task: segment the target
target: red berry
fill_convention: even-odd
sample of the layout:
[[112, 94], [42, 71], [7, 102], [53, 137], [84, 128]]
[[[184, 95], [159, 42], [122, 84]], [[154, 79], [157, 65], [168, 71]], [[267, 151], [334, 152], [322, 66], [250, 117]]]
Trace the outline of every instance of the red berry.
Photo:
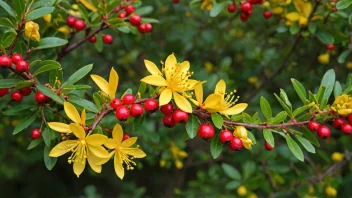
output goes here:
[[16, 66], [16, 70], [19, 72], [24, 72], [28, 71], [28, 69], [29, 67], [27, 62], [23, 60], [22, 60], [18, 62], [17, 62]]
[[131, 107], [131, 115], [136, 118], [142, 116], [143, 114], [143, 109], [142, 105], [138, 104], [133, 104]]
[[179, 2], [179, 0], [173, 0], [174, 5], [175, 4], [178, 4]]
[[263, 14], [264, 18], [268, 19], [272, 17], [272, 12], [268, 11], [265, 11]]
[[39, 129], [37, 128], [36, 128], [32, 130], [31, 135], [32, 139], [35, 140], [40, 138], [41, 137], [41, 133]]
[[331, 51], [335, 49], [335, 46], [332, 44], [328, 44], [327, 47], [327, 49]]
[[123, 136], [122, 141], [124, 141], [132, 137], [128, 134], [126, 133], [124, 133]]
[[230, 6], [229, 4], [227, 8], [228, 12], [232, 13], [235, 12], [236, 8], [237, 8], [235, 4], [230, 4]]
[[246, 13], [252, 10], [252, 5], [248, 2], [246, 2], [242, 4], [241, 7], [241, 11]]
[[11, 67], [12, 63], [11, 59], [7, 56], [0, 56], [0, 67]]
[[122, 98], [123, 104], [127, 105], [131, 105], [134, 104], [135, 100], [135, 96], [131, 94], [125, 94]]
[[165, 115], [169, 114], [173, 112], [173, 104], [170, 103], [162, 106], [161, 105], [160, 111], [161, 109], [161, 112]]
[[331, 133], [330, 129], [326, 126], [325, 125], [321, 125], [317, 130], [317, 133], [320, 138], [325, 138], [323, 139], [329, 138]]
[[42, 92], [38, 91], [35, 95], [35, 99], [37, 103], [42, 103], [47, 102], [45, 101], [49, 98], [45, 96]]
[[240, 15], [240, 18], [242, 22], [246, 22], [248, 19], [248, 15], [247, 15], [243, 13]]
[[134, 15], [130, 17], [130, 21], [131, 25], [136, 26], [138, 26], [141, 22], [141, 16], [137, 14]]
[[348, 135], [352, 135], [352, 125], [351, 124], [343, 123], [341, 126], [341, 130], [344, 134]]
[[187, 123], [189, 117], [188, 113], [185, 112], [180, 109], [178, 109], [174, 111], [173, 114], [173, 120], [177, 123], [181, 123], [183, 124]]
[[337, 12], [338, 11], [336, 7], [335, 7], [331, 9], [333, 13], [334, 12]]
[[273, 148], [269, 143], [265, 141], [265, 144], [264, 145], [266, 150], [270, 151], [274, 149]]
[[96, 39], [97, 40], [95, 35], [92, 36], [87, 40], [91, 43], [96, 43]]
[[21, 93], [18, 91], [16, 91], [11, 94], [11, 99], [17, 102], [20, 102], [21, 101], [23, 97]]
[[151, 113], [156, 112], [159, 108], [159, 106], [158, 101], [152, 98], [148, 99], [147, 99], [144, 104], [144, 107], [147, 111]]
[[253, 11], [251, 10], [246, 13], [242, 13], [245, 14], [249, 17], [252, 16]]
[[125, 7], [125, 11], [127, 15], [129, 15], [135, 11], [135, 7], [132, 5], [128, 5]]
[[72, 16], [68, 16], [68, 17], [66, 22], [68, 26], [73, 27], [75, 26], [76, 18]]
[[151, 25], [153, 24], [147, 23], [145, 25], [145, 30], [147, 33], [152, 31], [153, 26]]
[[18, 64], [16, 63], [20, 61], [23, 60], [23, 58], [21, 54], [16, 54], [18, 53], [14, 54], [13, 54], [11, 58], [11, 60], [13, 64]]
[[126, 13], [124, 12], [122, 12], [118, 14], [118, 18], [125, 18], [126, 17]]
[[22, 88], [19, 90], [22, 95], [25, 96], [26, 96], [30, 95], [31, 91], [30, 87], [25, 87], [23, 88]]
[[141, 33], [146, 33], [146, 24], [140, 24], [138, 27], [138, 31]]
[[349, 123], [352, 124], [352, 114], [350, 114], [347, 118]]
[[264, 0], [258, 0], [257, 4], [263, 4], [264, 2]]
[[220, 132], [219, 137], [220, 141], [224, 144], [226, 143], [226, 144], [228, 143], [234, 138], [232, 132], [228, 130], [224, 130]]
[[199, 126], [198, 133], [198, 134], [201, 138], [206, 139], [212, 139], [215, 133], [213, 126], [210, 124], [202, 124]]
[[241, 149], [243, 146], [243, 142], [238, 138], [235, 138], [231, 139], [231, 140], [228, 145], [231, 150], [237, 151], [241, 150]]
[[105, 34], [102, 38], [104, 43], [107, 44], [111, 44], [113, 41], [113, 37], [109, 34]]
[[320, 124], [318, 122], [314, 121], [310, 121], [308, 124], [308, 129], [313, 132], [314, 131], [316, 131], [320, 126]]
[[256, 0], [249, 0], [247, 1], [251, 4], [257, 4], [259, 2]]
[[9, 90], [9, 88], [0, 88], [0, 97], [2, 97], [8, 94]]
[[86, 25], [86, 24], [83, 20], [79, 19], [75, 21], [74, 26], [74, 27], [77, 31], [81, 31], [81, 30], [85, 29]]
[[163, 123], [165, 127], [171, 128], [175, 126], [176, 122], [173, 120], [173, 116], [171, 112], [170, 114], [165, 115], [163, 119]]
[[111, 108], [115, 109], [120, 106], [122, 105], [122, 101], [118, 98], [115, 98], [111, 100], [110, 104]]
[[346, 123], [345, 122], [343, 118], [339, 118], [335, 119], [335, 120], [333, 124], [334, 128], [336, 129], [340, 129], [342, 124]]
[[116, 111], [116, 118], [120, 121], [125, 121], [129, 118], [130, 114], [130, 113], [129, 109], [125, 106], [121, 106], [117, 108]]

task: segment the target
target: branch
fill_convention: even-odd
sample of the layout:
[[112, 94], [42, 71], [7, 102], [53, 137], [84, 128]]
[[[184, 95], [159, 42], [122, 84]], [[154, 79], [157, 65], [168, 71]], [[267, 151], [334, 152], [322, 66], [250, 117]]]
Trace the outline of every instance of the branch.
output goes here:
[[89, 133], [91, 133], [93, 131], [103, 118], [111, 112], [114, 110], [112, 109], [108, 109], [101, 112], [101, 113], [91, 126], [88, 127]]
[[276, 190], [276, 185], [272, 177], [268, 171], [266, 167], [266, 162], [265, 160], [261, 160], [263, 171], [267, 178], [268, 178], [270, 185], [272, 188], [272, 189]]
[[25, 23], [24, 22], [25, 18], [23, 16], [22, 19], [19, 25], [18, 24], [18, 29], [16, 30], [16, 34], [17, 33], [15, 38], [13, 42], [10, 46], [7, 53], [8, 55], [12, 55], [12, 51], [16, 45], [17, 42], [19, 38], [22, 34], [23, 30], [22, 30]]

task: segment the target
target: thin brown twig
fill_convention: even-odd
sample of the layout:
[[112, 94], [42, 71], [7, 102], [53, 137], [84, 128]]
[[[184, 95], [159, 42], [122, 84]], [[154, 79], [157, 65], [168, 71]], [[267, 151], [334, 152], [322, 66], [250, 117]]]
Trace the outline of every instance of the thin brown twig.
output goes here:
[[272, 189], [276, 190], [276, 185], [272, 177], [268, 171], [266, 166], [266, 162], [265, 160], [261, 160], [261, 162], [264, 174], [265, 174], [269, 181], [269, 183], [272, 188]]

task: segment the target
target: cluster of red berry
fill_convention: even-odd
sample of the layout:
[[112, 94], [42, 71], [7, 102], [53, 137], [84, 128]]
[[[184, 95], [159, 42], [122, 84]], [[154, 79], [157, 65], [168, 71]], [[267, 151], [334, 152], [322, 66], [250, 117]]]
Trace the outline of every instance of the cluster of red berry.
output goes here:
[[[19, 90], [12, 92], [11, 97], [12, 100], [17, 102], [21, 102], [23, 98], [23, 96], [29, 96], [31, 93], [31, 88], [29, 87], [23, 87], [25, 88], [20, 88]], [[46, 101], [52, 100], [50, 99], [52, 98], [48, 97], [41, 92], [39, 91], [37, 91], [35, 95], [35, 98], [36, 102], [41, 103], [48, 102]], [[8, 94], [10, 89], [8, 88], [0, 88], [0, 97], [2, 97]]]
[[335, 0], [330, 0], [331, 11], [333, 12], [337, 12], [338, 11], [336, 7], [335, 8], [336, 4]]
[[[253, 11], [253, 6], [251, 6], [257, 4], [261, 4], [265, 1], [263, 0], [249, 0], [241, 4], [241, 13], [240, 17], [241, 21], [246, 22], [251, 15], [252, 15]], [[229, 4], [227, 8], [228, 12], [232, 13], [236, 11], [237, 7], [235, 3]], [[263, 18], [269, 19], [272, 15], [273, 14], [269, 11], [265, 11], [263, 15], [265, 17]]]
[[327, 47], [328, 50], [333, 51], [335, 48], [334, 44], [328, 44]]
[[[67, 21], [66, 20], [67, 25], [73, 28], [77, 31], [80, 31], [85, 29], [86, 27], [86, 23], [81, 19], [76, 19], [76, 18], [72, 16], [68, 16]], [[113, 42], [113, 38], [110, 34], [106, 34], [102, 36], [102, 39], [105, 44], [111, 44]], [[96, 41], [97, 40], [95, 35], [93, 35], [87, 40], [91, 43], [95, 43]]]
[[152, 26], [150, 23], [141, 23], [142, 18], [140, 15], [136, 14], [130, 16], [135, 10], [135, 7], [132, 5], [127, 5], [123, 11], [118, 14], [118, 18], [124, 19], [125, 18], [128, 16], [129, 16], [129, 21], [132, 26], [138, 26], [138, 31], [141, 33], [146, 33], [151, 32], [153, 27]]
[[29, 66], [28, 62], [24, 60], [21, 54], [13, 54], [11, 58], [8, 56], [0, 56], [0, 67], [4, 67], [7, 68], [11, 67], [12, 64], [15, 64], [17, 72], [28, 72]]
[[180, 109], [176, 109], [175, 111], [172, 103], [161, 106], [161, 111], [164, 115], [163, 122], [164, 126], [171, 128], [175, 126], [177, 122], [178, 123], [185, 124], [188, 122], [189, 114], [185, 112]]
[[318, 136], [321, 138], [326, 139], [330, 137], [331, 133], [330, 128], [325, 125], [321, 125], [316, 121], [313, 120], [308, 123], [308, 129], [313, 132], [316, 131]]

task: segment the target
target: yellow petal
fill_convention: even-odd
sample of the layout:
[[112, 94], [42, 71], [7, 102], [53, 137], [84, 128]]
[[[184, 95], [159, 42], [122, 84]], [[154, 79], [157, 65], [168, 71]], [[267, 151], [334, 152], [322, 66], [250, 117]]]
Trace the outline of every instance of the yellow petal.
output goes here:
[[226, 84], [224, 80], [222, 79], [217, 83], [214, 93], [217, 94], [224, 95], [226, 91]]
[[197, 101], [199, 105], [203, 104], [203, 86], [201, 82], [199, 82], [199, 84], [198, 82], [194, 88], [195, 96]]
[[114, 162], [114, 166], [116, 175], [122, 180], [124, 176], [124, 169], [122, 165], [122, 162], [121, 157], [119, 152], [118, 151], [115, 155]]
[[82, 164], [82, 162], [74, 162], [73, 165], [73, 170], [74, 172], [77, 176], [78, 178], [83, 171], [84, 171], [86, 163], [86, 160], [84, 160]]
[[77, 140], [67, 140], [58, 144], [50, 151], [49, 156], [52, 157], [58, 157], [65, 154], [66, 153], [70, 151], [77, 145]]
[[87, 143], [92, 146], [100, 146], [104, 144], [107, 140], [108, 139], [107, 136], [100, 134], [95, 134], [88, 136], [86, 139]]
[[187, 61], [185, 61], [181, 63], [177, 66], [180, 67], [181, 67], [180, 70], [182, 72], [188, 72], [190, 68], [190, 63]]
[[204, 107], [202, 108], [207, 109], [217, 109], [219, 106], [219, 104], [222, 98], [222, 96], [217, 94], [212, 94], [208, 96], [204, 102]]
[[88, 146], [88, 150], [89, 150], [96, 156], [100, 158], [105, 158], [109, 157], [109, 154], [106, 149], [105, 150], [103, 146]]
[[306, 18], [308, 18], [312, 12], [313, 8], [311, 7], [313, 7], [311, 2], [302, 0], [294, 0], [293, 3], [296, 9], [299, 14]]
[[75, 106], [68, 102], [64, 102], [64, 109], [67, 116], [74, 122], [78, 124], [82, 123], [81, 122], [81, 118], [79, 114], [79, 113], [75, 107]]
[[287, 14], [285, 15], [287, 16], [285, 16], [287, 20], [292, 21], [290, 22], [295, 22], [299, 20], [300, 16], [297, 12], [291, 12]]
[[81, 120], [80, 124], [84, 126], [85, 125], [86, 117], [86, 113], [85, 108], [84, 108], [81, 113]]
[[167, 104], [171, 101], [172, 95], [172, 91], [169, 89], [167, 88], [163, 90], [160, 95], [159, 101], [159, 105], [161, 106]]
[[206, 82], [206, 81], [201, 82], [193, 79], [188, 79], [187, 83], [188, 85], [188, 90], [193, 90], [198, 83], [202, 83], [202, 84]]
[[95, 75], [91, 75], [91, 77], [92, 79], [103, 92], [111, 97], [112, 97], [114, 96], [110, 96], [110, 86], [108, 82], [103, 78], [101, 76]]
[[174, 72], [176, 64], [177, 64], [177, 60], [173, 53], [172, 54], [168, 56], [165, 62], [165, 74], [167, 79], [169, 79], [172, 73]]
[[72, 123], [70, 124], [70, 128], [73, 133], [76, 137], [80, 139], [84, 139], [86, 134], [84, 128], [78, 124]]
[[97, 165], [98, 161], [99, 163], [100, 158], [96, 157], [89, 149], [88, 151], [88, 156], [87, 158], [89, 166], [93, 169], [92, 170], [98, 173], [101, 173], [102, 167], [101, 165]]
[[147, 76], [142, 79], [141, 78], [141, 82], [145, 82], [144, 83], [156, 86], [167, 86], [167, 82], [166, 81], [162, 76], [156, 75], [150, 75], [148, 76]]
[[112, 134], [113, 139], [115, 142], [116, 144], [116, 148], [118, 145], [119, 147], [122, 141], [123, 135], [123, 130], [120, 124], [116, 124], [113, 129]]
[[189, 99], [194, 105], [199, 106], [201, 105], [197, 102], [199, 101], [197, 101], [191, 98]]
[[108, 162], [115, 153], [115, 150], [113, 151], [110, 153], [109, 152], [109, 157], [105, 158], [99, 158], [97, 162], [96, 161], [96, 165], [102, 165]]
[[134, 144], [135, 144], [138, 138], [136, 137], [132, 137], [128, 139], [127, 139], [121, 143], [120, 147], [128, 148], [132, 146]]
[[68, 124], [66, 124], [58, 122], [49, 122], [47, 123], [49, 127], [50, 128], [55, 131], [65, 133], [71, 132], [71, 130]]
[[93, 12], [96, 12], [97, 10], [97, 8], [91, 3], [87, 0], [79, 0], [85, 7]]
[[113, 99], [115, 97], [117, 88], [118, 88], [119, 77], [117, 73], [114, 69], [115, 68], [111, 68], [109, 80], [110, 90], [110, 95], [112, 98], [110, 99]]
[[110, 149], [115, 149], [117, 147], [117, 143], [112, 139], [108, 139], [104, 144], [104, 146], [105, 146]]
[[244, 103], [239, 103], [241, 104], [238, 104], [228, 109], [227, 109], [220, 111], [219, 112], [226, 115], [233, 115], [238, 114], [242, 112], [247, 108], [248, 104]]
[[135, 158], [142, 158], [146, 156], [146, 154], [141, 149], [137, 148], [121, 148], [121, 152], [122, 152], [129, 155], [133, 156]]
[[147, 70], [148, 70], [150, 74], [155, 75], [162, 75], [161, 71], [160, 71], [156, 65], [152, 62], [148, 60], [144, 60], [145, 65]]
[[192, 107], [190, 103], [187, 99], [176, 92], [173, 92], [174, 99], [177, 106], [182, 110], [188, 113], [192, 113]]

